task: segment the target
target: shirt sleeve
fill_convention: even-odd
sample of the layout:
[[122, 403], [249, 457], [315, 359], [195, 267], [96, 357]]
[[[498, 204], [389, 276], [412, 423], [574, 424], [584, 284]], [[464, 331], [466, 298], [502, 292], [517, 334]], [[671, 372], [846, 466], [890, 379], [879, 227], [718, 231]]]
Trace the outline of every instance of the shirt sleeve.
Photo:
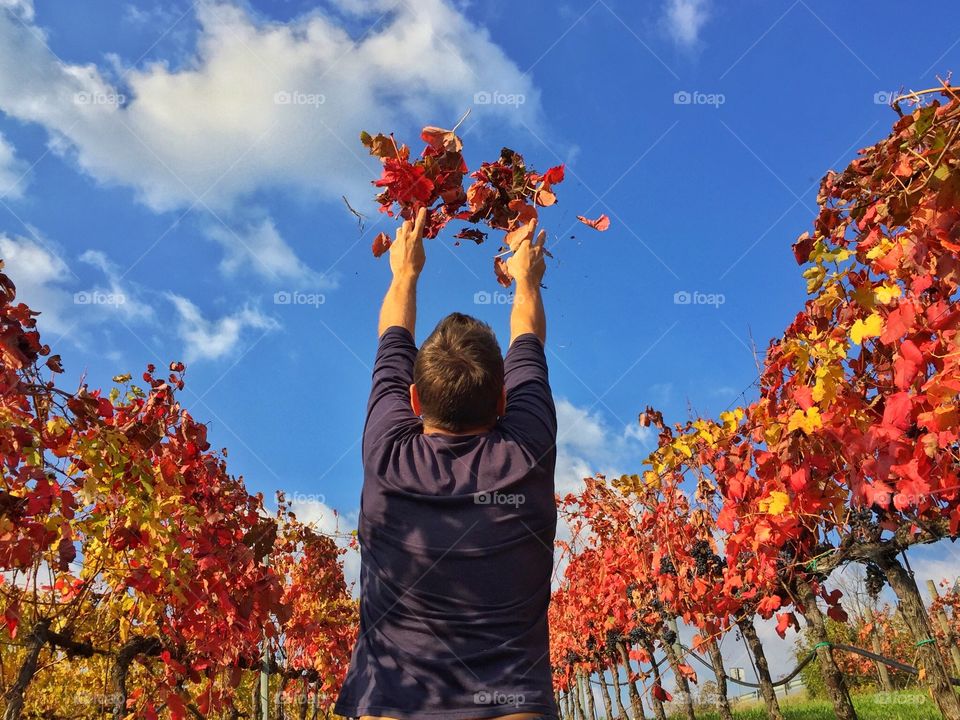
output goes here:
[[505, 360], [506, 412], [500, 423], [503, 430], [526, 446], [540, 460], [555, 451], [557, 428], [556, 412], [549, 383], [546, 359], [543, 345], [536, 335], [528, 333], [515, 338], [508, 351]]
[[417, 351], [413, 336], [404, 328], [395, 326], [387, 329], [380, 338], [373, 370], [372, 387], [369, 399], [363, 438], [363, 454], [366, 458], [373, 449], [389, 445], [392, 441], [419, 427], [421, 421], [413, 412], [410, 403], [410, 386], [413, 382], [413, 369]]

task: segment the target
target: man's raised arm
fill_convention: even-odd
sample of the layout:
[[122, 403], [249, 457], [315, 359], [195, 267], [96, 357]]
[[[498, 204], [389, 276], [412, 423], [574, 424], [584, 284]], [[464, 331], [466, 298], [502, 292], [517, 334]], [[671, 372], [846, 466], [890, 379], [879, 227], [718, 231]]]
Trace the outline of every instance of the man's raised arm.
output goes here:
[[394, 242], [390, 246], [390, 264], [393, 275], [392, 281], [382, 304], [379, 320], [378, 336], [382, 336], [389, 327], [398, 326], [407, 329], [411, 335], [415, 335], [416, 311], [416, 288], [418, 279], [425, 262], [425, 255], [422, 236], [426, 215], [426, 208], [420, 208], [415, 223], [407, 220], [397, 230]]
[[507, 270], [516, 282], [515, 295], [511, 313], [511, 343], [518, 337], [527, 333], [533, 333], [545, 344], [546, 332], [546, 323], [540, 288], [545, 269], [544, 251], [545, 231], [541, 230], [534, 242], [533, 237], [536, 227], [536, 220], [531, 220], [519, 234], [519, 238], [512, 243], [514, 252], [507, 262]]

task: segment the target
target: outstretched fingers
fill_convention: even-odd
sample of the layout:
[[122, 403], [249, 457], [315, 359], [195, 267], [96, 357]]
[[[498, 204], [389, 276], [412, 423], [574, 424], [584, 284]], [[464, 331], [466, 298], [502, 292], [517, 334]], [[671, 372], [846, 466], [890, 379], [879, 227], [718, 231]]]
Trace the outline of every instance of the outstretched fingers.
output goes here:
[[414, 228], [415, 238], [417, 240], [422, 240], [427, 215], [427, 211], [426, 207], [421, 207], [418, 211]]

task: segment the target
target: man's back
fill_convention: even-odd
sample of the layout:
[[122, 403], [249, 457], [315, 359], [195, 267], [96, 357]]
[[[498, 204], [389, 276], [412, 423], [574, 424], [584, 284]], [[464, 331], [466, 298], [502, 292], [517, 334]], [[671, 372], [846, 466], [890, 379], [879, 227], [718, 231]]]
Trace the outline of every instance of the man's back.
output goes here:
[[507, 234], [513, 254], [507, 261], [508, 273], [517, 280], [511, 316], [511, 344], [505, 360], [489, 325], [455, 312], [441, 321], [419, 351], [414, 342], [417, 282], [425, 261], [422, 237], [427, 210], [420, 208], [415, 224], [408, 219], [400, 228], [390, 249], [391, 282], [380, 312], [379, 343], [363, 439], [364, 480], [359, 527], [361, 550], [360, 632], [335, 711], [341, 716], [406, 720], [425, 717], [457, 719], [557, 717], [549, 660], [549, 636], [547, 623], [556, 523], [554, 476], [556, 457], [556, 416], [548, 380], [544, 348], [546, 328], [540, 285], [544, 270], [544, 231], [533, 242], [535, 219]]
[[391, 328], [381, 337], [363, 442], [365, 471], [359, 531], [362, 550], [360, 635], [337, 711], [342, 714], [458, 718], [497, 717], [507, 711], [556, 715], [550, 677], [546, 612], [549, 601], [556, 519], [553, 483], [556, 423], [542, 344], [533, 334], [515, 339], [505, 360], [506, 414], [490, 432], [469, 435], [423, 434], [422, 424], [409, 407], [409, 390], [417, 351], [411, 335], [401, 328]]

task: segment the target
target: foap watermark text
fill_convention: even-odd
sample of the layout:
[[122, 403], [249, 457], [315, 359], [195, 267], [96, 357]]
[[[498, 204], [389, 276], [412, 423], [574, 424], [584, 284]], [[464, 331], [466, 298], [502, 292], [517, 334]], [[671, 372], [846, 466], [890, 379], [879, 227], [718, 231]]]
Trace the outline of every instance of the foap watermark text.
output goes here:
[[674, 93], [673, 99], [674, 105], [703, 105], [718, 108], [726, 103], [725, 95], [721, 93], [706, 93], [699, 91], [691, 91], [681, 90]]
[[674, 293], [673, 300], [675, 305], [703, 305], [712, 306], [718, 308], [726, 302], [725, 295], [721, 293], [707, 293], [699, 291], [693, 291], [681, 290]]

